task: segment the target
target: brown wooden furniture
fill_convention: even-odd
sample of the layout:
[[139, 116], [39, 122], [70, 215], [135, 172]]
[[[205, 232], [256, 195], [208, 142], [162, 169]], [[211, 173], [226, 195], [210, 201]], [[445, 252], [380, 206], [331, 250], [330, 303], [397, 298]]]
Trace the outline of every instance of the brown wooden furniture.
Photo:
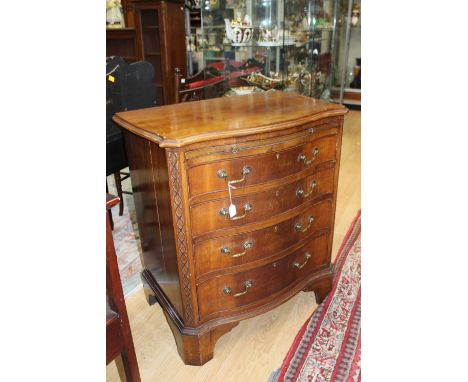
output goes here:
[[153, 82], [156, 88], [156, 97], [157, 105], [162, 105], [174, 103], [173, 72], [174, 68], [177, 67], [184, 73], [186, 73], [186, 57], [184, 19], [184, 1], [165, 1], [133, 0], [134, 10], [135, 26], [141, 40], [142, 54], [143, 60], [147, 61], [153, 65], [155, 72]]
[[[361, 105], [361, 89], [354, 89], [348, 88], [344, 90], [343, 97], [343, 103], [350, 106], [354, 105], [359, 106]], [[340, 97], [340, 89], [338, 88], [332, 88], [331, 91], [331, 97], [334, 99], [339, 99]]]
[[143, 60], [143, 57], [140, 44], [140, 40], [137, 35], [135, 28], [117, 28], [113, 29], [106, 29], [106, 57], [115, 56], [120, 56], [129, 64], [142, 60]]
[[[106, 212], [106, 364], [108, 364], [118, 356], [121, 355], [126, 378], [128, 382], [139, 382], [140, 378], [137, 361], [124, 298], [118, 267], [111, 229], [110, 217]], [[119, 203], [119, 198], [106, 193], [106, 210]]]
[[[179, 353], [186, 364], [200, 365], [212, 358], [214, 345], [220, 336], [234, 327], [241, 320], [260, 314], [281, 304], [302, 290], [313, 290], [319, 302], [327, 295], [331, 286], [331, 255], [343, 118], [347, 108], [310, 98], [274, 91], [237, 97], [227, 97], [120, 113], [113, 118], [124, 129], [145, 267], [142, 276], [149, 302], [159, 301], [174, 335]], [[228, 183], [236, 187], [232, 192], [232, 202], [237, 208], [237, 216], [229, 217]]]
[[122, 9], [124, 16], [124, 18], [125, 26], [129, 28], [134, 28], [135, 24], [134, 9], [133, 5], [132, 0], [121, 0]]

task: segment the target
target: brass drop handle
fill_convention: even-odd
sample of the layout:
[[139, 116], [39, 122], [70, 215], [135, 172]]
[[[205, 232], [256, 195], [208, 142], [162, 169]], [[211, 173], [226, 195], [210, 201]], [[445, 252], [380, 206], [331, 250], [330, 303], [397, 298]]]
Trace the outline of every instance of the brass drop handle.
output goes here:
[[[251, 167], [247, 166], [244, 166], [242, 170], [242, 178], [236, 180], [232, 180], [227, 183], [232, 184], [242, 183], [241, 182], [245, 181], [247, 175], [251, 173], [252, 171]], [[227, 180], [226, 179], [228, 178], [228, 174], [225, 170], [221, 169], [217, 171], [217, 175], [219, 178]]]
[[[246, 254], [247, 250], [251, 249], [253, 247], [253, 243], [250, 241], [248, 241], [244, 243], [243, 248], [244, 246], [244, 251], [242, 252], [231, 255], [232, 258], [236, 258], [244, 256]], [[230, 250], [229, 248], [225, 246], [226, 247], [221, 248], [221, 253], [224, 254], [230, 254]]]
[[222, 179], [226, 179], [228, 176], [227, 172], [225, 170], [221, 169], [217, 171], [217, 176]]
[[312, 194], [317, 186], [317, 182], [315, 180], [311, 182], [310, 189], [306, 194], [302, 188], [301, 188], [296, 191], [296, 195], [299, 197], [306, 198]]
[[234, 297], [238, 297], [243, 295], [247, 293], [250, 288], [252, 287], [253, 283], [251, 280], [248, 280], [244, 282], [244, 291], [238, 292], [239, 293], [232, 294], [232, 290], [229, 286], [225, 286], [223, 290], [224, 294], [233, 296]]
[[302, 269], [307, 263], [311, 256], [312, 255], [308, 252], [307, 251], [304, 255], [304, 261], [301, 265], [299, 262], [295, 262], [291, 265], [293, 265], [293, 268], [300, 269]]
[[302, 153], [298, 156], [298, 161], [303, 161], [306, 165], [310, 165], [315, 159], [317, 156], [319, 152], [318, 148], [316, 147], [315, 147], [312, 153], [312, 158], [309, 160], [307, 160], [306, 154]]
[[315, 219], [313, 215], [310, 215], [307, 220], [308, 223], [307, 227], [303, 228], [301, 223], [296, 223], [294, 227], [297, 232], [305, 232], [311, 227], [314, 220]]
[[229, 213], [229, 209], [224, 207], [219, 211], [219, 213], [221, 216], [225, 216], [231, 220], [239, 220], [245, 218], [250, 211], [252, 210], [252, 206], [250, 203], [246, 203], [244, 206], [244, 212], [243, 214], [238, 216], [230, 217]]

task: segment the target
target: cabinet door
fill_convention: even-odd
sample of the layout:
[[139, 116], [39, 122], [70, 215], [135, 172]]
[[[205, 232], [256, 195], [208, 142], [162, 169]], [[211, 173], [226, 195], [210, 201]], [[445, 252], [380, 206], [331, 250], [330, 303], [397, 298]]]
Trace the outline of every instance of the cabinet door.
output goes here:
[[285, 24], [289, 29], [289, 38], [291, 45], [285, 46], [286, 56], [285, 54], [288, 82], [288, 90], [293, 92], [312, 97], [326, 99], [330, 98], [330, 88], [332, 72], [333, 43], [335, 30], [333, 22], [336, 10], [336, 0], [297, 0], [288, 4], [285, 10]]
[[361, 11], [361, 0], [339, 0], [338, 6], [335, 48], [335, 54], [333, 60], [333, 66], [332, 99], [337, 102], [343, 103], [347, 105], [360, 105], [361, 93], [361, 67], [361, 45], [360, 41], [361, 35], [361, 19], [360, 15]]
[[163, 78], [164, 80], [164, 69], [162, 53], [164, 49], [163, 45], [164, 43], [163, 39], [164, 33], [162, 19], [162, 11], [159, 4], [152, 4], [151, 7], [143, 6], [137, 8], [137, 19], [138, 29], [141, 34], [142, 49], [143, 55], [143, 59], [148, 62], [153, 66], [154, 70], [153, 85], [155, 86], [156, 96], [156, 105], [165, 105], [167, 96], [164, 91]]

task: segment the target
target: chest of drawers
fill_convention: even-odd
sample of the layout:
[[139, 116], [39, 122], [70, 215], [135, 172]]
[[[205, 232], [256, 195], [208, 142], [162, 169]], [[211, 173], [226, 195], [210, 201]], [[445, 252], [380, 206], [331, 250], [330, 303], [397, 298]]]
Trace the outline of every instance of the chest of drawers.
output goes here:
[[[142, 243], [144, 268], [142, 278], [149, 303], [159, 302], [174, 335], [179, 353], [186, 364], [201, 365], [213, 357], [213, 349], [218, 338], [243, 320], [265, 312], [281, 304], [300, 291], [313, 291], [320, 302], [330, 291], [332, 272], [330, 263], [343, 119], [346, 109], [342, 106], [281, 92], [268, 92], [240, 97], [222, 98], [118, 113], [114, 118], [124, 129], [138, 224]], [[236, 205], [236, 214], [231, 216], [229, 209], [230, 204]]]

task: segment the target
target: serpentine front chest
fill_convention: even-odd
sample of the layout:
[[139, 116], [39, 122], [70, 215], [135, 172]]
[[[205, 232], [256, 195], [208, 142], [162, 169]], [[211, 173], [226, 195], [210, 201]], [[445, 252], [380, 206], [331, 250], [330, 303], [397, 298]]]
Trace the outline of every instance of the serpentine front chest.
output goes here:
[[267, 92], [245, 96], [221, 98], [118, 113], [113, 119], [124, 128], [138, 223], [143, 251], [144, 270], [142, 276], [149, 303], [159, 301], [174, 335], [179, 353], [186, 364], [201, 365], [213, 357], [213, 348], [218, 338], [242, 320], [265, 312], [281, 304], [302, 290], [314, 291], [319, 302], [328, 294], [332, 283], [331, 254], [343, 119], [346, 107], [284, 92]]

